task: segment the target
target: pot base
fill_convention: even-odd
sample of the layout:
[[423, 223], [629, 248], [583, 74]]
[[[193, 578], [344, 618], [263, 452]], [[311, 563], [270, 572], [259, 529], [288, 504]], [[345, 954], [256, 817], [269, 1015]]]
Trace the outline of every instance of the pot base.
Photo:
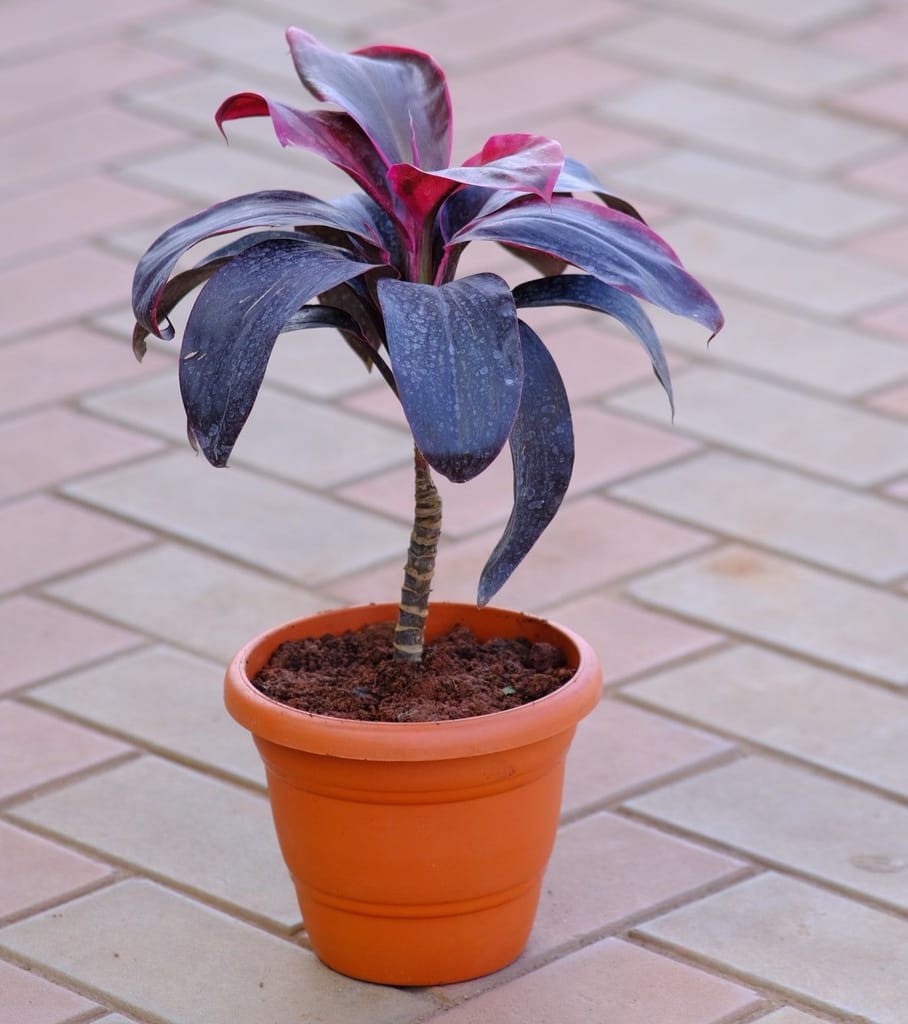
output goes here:
[[307, 927], [311, 927], [313, 949], [323, 963], [342, 974], [364, 981], [399, 986], [426, 986], [466, 981], [500, 970], [517, 959], [527, 944], [539, 898], [540, 884], [533, 884], [486, 899], [434, 906], [428, 905], [410, 908], [342, 907], [339, 901], [321, 898], [298, 888], [299, 901]]

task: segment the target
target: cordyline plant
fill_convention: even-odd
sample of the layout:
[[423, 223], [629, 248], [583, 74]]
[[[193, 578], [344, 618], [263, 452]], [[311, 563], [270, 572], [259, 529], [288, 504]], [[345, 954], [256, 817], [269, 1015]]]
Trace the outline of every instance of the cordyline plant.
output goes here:
[[[561, 304], [602, 312], [622, 322], [642, 344], [671, 403], [669, 372], [659, 339], [635, 296], [718, 331], [724, 321], [716, 303], [630, 205], [607, 192], [588, 169], [549, 138], [528, 134], [497, 134], [460, 166], [451, 165], [451, 106], [444, 73], [427, 54], [408, 49], [376, 45], [347, 54], [334, 52], [298, 28], [286, 34], [298, 76], [311, 95], [340, 109], [299, 110], [247, 91], [228, 98], [215, 114], [218, 126], [234, 119], [269, 116], [281, 145], [314, 151], [351, 176], [361, 191], [329, 202], [298, 191], [262, 191], [229, 199], [175, 225], [155, 240], [137, 266], [133, 287], [134, 350], [141, 359], [148, 333], [173, 338], [167, 315], [184, 296], [203, 283], [185, 326], [178, 372], [190, 439], [214, 466], [224, 466], [255, 402], [273, 346], [281, 332], [333, 326], [369, 367], [376, 367], [401, 403], [415, 443], [415, 515], [395, 637], [397, 657], [420, 660], [442, 508], [429, 467], [453, 481], [468, 481], [485, 470], [508, 442], [513, 463], [514, 501], [509, 521], [480, 576], [478, 604], [489, 602], [534, 544], [559, 508], [571, 477], [574, 449], [570, 409], [560, 375], [544, 343], [518, 315], [518, 309]], [[542, 276], [512, 289], [496, 274], [480, 273], [456, 279], [459, 256], [470, 241], [495, 241], [527, 261]], [[206, 237], [248, 231], [195, 267], [170, 278], [180, 255]], [[576, 193], [593, 194], [602, 202], [575, 197]], [[562, 273], [569, 264], [583, 273]]]

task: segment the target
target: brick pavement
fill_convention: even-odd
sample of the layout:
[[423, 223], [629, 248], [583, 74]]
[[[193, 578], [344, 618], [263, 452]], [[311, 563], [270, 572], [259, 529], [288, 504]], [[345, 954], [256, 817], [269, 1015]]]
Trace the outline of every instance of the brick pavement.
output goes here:
[[[271, 1024], [305, 1019], [330, 1024], [544, 1024], [905, 1023], [908, 994], [908, 214], [908, 16], [902, 0], [579, 0], [568, 7], [513, 0], [117, 0], [7, 0], [0, 8], [0, 293], [0, 647], [0, 1021], [4, 1024]], [[215, 103], [249, 88], [300, 99], [281, 33], [295, 22], [339, 47], [392, 40], [431, 49], [450, 72], [462, 156], [494, 129], [548, 131], [643, 208], [721, 300], [730, 324], [709, 350], [690, 324], [657, 317], [674, 366], [678, 415], [673, 426], [642, 357], [628, 338], [579, 313], [546, 310], [538, 325], [561, 363], [574, 400], [580, 449], [570, 500], [500, 601], [557, 617], [586, 633], [603, 654], [607, 696], [580, 731], [570, 763], [562, 828], [531, 943], [521, 961], [498, 976], [436, 990], [388, 990], [336, 977], [312, 956], [272, 836], [257, 756], [220, 707], [220, 665], [243, 640], [267, 624], [337, 602], [385, 599], [396, 592], [409, 498], [407, 437], [387, 395], [329, 335], [291, 336], [278, 347], [260, 405], [226, 475], [193, 459], [182, 438], [172, 350], [156, 344], [140, 369], [128, 352], [130, 266], [161, 227], [196, 207], [237, 192], [281, 185], [335, 195], [345, 184], [305, 155], [280, 151], [264, 123], [236, 123], [227, 149], [210, 121]], [[436, 594], [467, 599], [509, 508], [510, 475], [498, 466], [469, 489], [444, 488], [449, 514]], [[489, 249], [490, 266], [508, 273], [510, 263]]]

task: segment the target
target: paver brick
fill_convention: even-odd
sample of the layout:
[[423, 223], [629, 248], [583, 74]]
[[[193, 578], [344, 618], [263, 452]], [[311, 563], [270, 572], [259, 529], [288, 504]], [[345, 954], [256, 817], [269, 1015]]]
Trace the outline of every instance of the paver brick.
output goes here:
[[730, 752], [733, 748], [727, 741], [615, 700], [604, 700], [578, 726], [567, 761], [562, 809], [564, 815], [572, 816], [606, 802], [613, 803], [631, 791], [653, 785], [676, 773], [692, 770]]
[[137, 376], [140, 372], [149, 373], [158, 363], [159, 357], [153, 351], [148, 354], [143, 372], [131, 358], [126, 357], [125, 342], [113, 340], [100, 333], [80, 327], [73, 326], [0, 345], [0, 407], [8, 414], [116, 382], [124, 382]]
[[[765, 0], [756, 6], [742, 5], [736, 0], [690, 0], [684, 5], [702, 16], [715, 16], [746, 27], [781, 36], [796, 35], [806, 31], [815, 31], [842, 18], [860, 14], [869, 9], [865, 0], [804, 0], [794, 5], [782, 0]], [[664, 6], [675, 6], [670, 0], [658, 0]]]
[[[908, 468], [908, 429], [905, 425], [880, 415], [741, 374], [704, 367], [690, 368], [676, 378], [676, 428], [705, 441], [731, 448], [847, 484], [865, 486], [882, 483]], [[664, 412], [653, 388], [638, 388], [609, 399], [609, 406], [659, 422]]]
[[730, 545], [633, 581], [629, 589], [633, 595], [649, 603], [775, 645], [898, 685], [908, 685], [908, 599], [738, 545]]
[[130, 880], [73, 901], [51, 913], [40, 914], [0, 931], [0, 947], [48, 967], [72, 983], [91, 988], [136, 1013], [172, 1024], [222, 1024], [229, 1020], [257, 1021], [298, 1019], [301, 1007], [315, 1021], [345, 1021], [351, 1024], [408, 1024], [424, 1018], [434, 1005], [423, 993], [363, 984], [342, 978], [318, 963], [313, 954], [295, 944], [144, 880]]
[[859, 160], [883, 155], [897, 140], [891, 131], [853, 121], [842, 116], [790, 107], [704, 85], [677, 80], [654, 80], [597, 104], [596, 110], [605, 118], [639, 130], [642, 126], [686, 144], [714, 148], [734, 156], [800, 173], [818, 174], [836, 169]]
[[57, 710], [201, 770], [213, 770], [236, 781], [265, 787], [264, 770], [250, 735], [225, 713], [222, 696], [223, 664], [202, 659], [164, 645], [154, 645], [82, 671], [73, 671], [57, 681], [29, 690], [29, 700]]
[[0, 635], [3, 639], [4, 672], [0, 680], [0, 693], [39, 681], [58, 672], [80, 666], [101, 658], [121, 652], [137, 643], [140, 639], [128, 631], [26, 595], [16, 595], [0, 601]]
[[[265, 385], [230, 458], [230, 466], [245, 466], [314, 488], [333, 487], [360, 476], [379, 472], [395, 464], [412, 462], [412, 441], [408, 432], [378, 425], [346, 411]], [[186, 441], [185, 417], [176, 371], [153, 376], [122, 389], [110, 389], [87, 400], [85, 408], [184, 445]]]
[[[723, 295], [721, 303], [727, 324], [706, 350], [703, 327], [654, 309], [652, 319], [665, 346], [699, 358], [707, 364], [732, 367], [835, 396], [856, 396], [908, 376], [908, 346], [879, 335], [774, 307], [764, 301], [748, 300], [736, 295]], [[681, 408], [688, 403], [680, 390], [675, 399]], [[904, 306], [899, 323], [908, 322]]]
[[60, 408], [53, 408], [0, 421], [0, 465], [4, 466], [3, 477], [0, 481], [0, 501], [60, 483], [64, 480], [153, 453], [163, 447], [159, 442], [135, 432]]
[[719, 634], [599, 593], [595, 593], [546, 609], [546, 614], [578, 632], [592, 644], [599, 657], [606, 688], [628, 677], [652, 669], [667, 662], [709, 648], [722, 640]]
[[52, 715], [12, 701], [3, 701], [0, 705], [0, 799], [5, 799], [64, 776], [99, 764], [127, 753], [132, 749], [127, 745]]
[[293, 885], [278, 848], [266, 797], [153, 756], [145, 756], [16, 806], [11, 813], [16, 822], [38, 827], [95, 852], [287, 929], [299, 926], [300, 917]]
[[771, 96], [787, 100], [817, 98], [860, 81], [876, 71], [876, 63], [868, 59], [827, 53], [790, 42], [764, 38], [750, 30], [731, 28], [679, 16], [672, 12], [633, 22], [626, 27], [618, 26], [604, 33], [597, 41], [597, 47], [607, 54], [627, 59], [635, 64], [651, 65], [661, 70], [722, 83], [750, 86]]
[[874, 495], [854, 492], [750, 459], [713, 451], [611, 487], [611, 494], [654, 511], [807, 561], [877, 582], [890, 582], [908, 574], [908, 522], [901, 507]]
[[64, 1024], [79, 1015], [87, 1013], [98, 1007], [94, 1002], [60, 986], [46, 980], [28, 970], [17, 967], [0, 959], [0, 990], [3, 994], [4, 1012], [10, 1015], [9, 1020], [18, 1024]]
[[99, 882], [112, 873], [113, 868], [0, 820], [0, 861], [3, 865], [3, 871], [0, 875], [0, 919], [20, 913], [38, 905], [56, 901], [75, 891]]
[[528, 960], [616, 924], [624, 918], [635, 916], [668, 901], [676, 901], [707, 886], [729, 881], [747, 868], [742, 862], [607, 813], [597, 813], [561, 828], [543, 884], [543, 895], [525, 955]]
[[843, 783], [822, 778], [803, 768], [791, 766], [762, 757], [749, 757], [705, 771], [626, 802], [627, 807], [645, 817], [717, 842], [783, 870], [793, 871], [839, 888], [859, 898], [868, 897], [903, 912], [908, 906], [908, 848], [904, 845], [908, 829], [908, 807]]
[[0, 593], [17, 589], [85, 566], [95, 561], [131, 550], [148, 542], [152, 538], [148, 533], [106, 516], [88, 511], [73, 504], [49, 496], [37, 495], [4, 504], [0, 508]]
[[721, 1024], [760, 1006], [760, 997], [743, 986], [616, 939], [605, 939], [522, 977], [509, 982], [431, 1018], [431, 1024], [524, 1024], [530, 1006], [537, 1024], [585, 1024], [605, 1006], [612, 1017], [623, 1024]]
[[325, 606], [325, 600], [296, 586], [270, 578], [190, 548], [166, 544], [88, 570], [47, 588], [49, 594], [80, 609], [90, 611], [141, 632], [185, 646], [198, 654], [226, 661], [250, 638], [278, 623], [317, 612]]
[[673, 244], [688, 266], [707, 278], [740, 291], [750, 297], [774, 302], [800, 312], [828, 319], [856, 315], [875, 305], [904, 297], [908, 289], [908, 278], [888, 268], [870, 264], [843, 250], [821, 250], [802, 244], [774, 238], [753, 231], [696, 218], [689, 218], [673, 224], [671, 235]]
[[793, 995], [828, 1012], [849, 1013], [878, 1024], [901, 1024], [904, 1016], [904, 980], [908, 966], [908, 924], [902, 919], [804, 883], [774, 874], [764, 874], [663, 916], [637, 929], [646, 938], [678, 948], [714, 966]]
[[709, 729], [725, 733], [903, 797], [908, 796], [908, 760], [902, 755], [908, 744], [908, 721], [905, 698], [878, 687], [775, 652], [747, 644], [708, 654], [702, 658], [654, 674], [622, 690], [623, 695], [654, 710], [668, 712]]
[[399, 526], [385, 523], [348, 506], [236, 466], [228, 470], [215, 470], [186, 450], [178, 450], [88, 478], [67, 486], [64, 491], [72, 496], [239, 559], [276, 574], [313, 585], [347, 572], [359, 570], [396, 552], [405, 552], [407, 539]]
[[816, 243], [835, 243], [900, 219], [902, 209], [896, 203], [867, 195], [834, 182], [792, 179], [792, 175], [749, 166], [732, 160], [687, 150], [674, 150], [666, 154], [623, 166], [612, 173], [611, 179], [625, 194], [650, 195], [673, 204], [726, 218], [777, 234]]

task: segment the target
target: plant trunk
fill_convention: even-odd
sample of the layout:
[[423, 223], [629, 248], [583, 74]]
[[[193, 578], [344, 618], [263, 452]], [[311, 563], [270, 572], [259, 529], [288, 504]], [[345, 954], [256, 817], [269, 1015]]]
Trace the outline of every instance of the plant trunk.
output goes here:
[[415, 449], [415, 511], [395, 634], [394, 646], [396, 659], [417, 662], [422, 660], [425, 628], [439, 536], [441, 531], [441, 499], [431, 477], [429, 467], [421, 453]]

